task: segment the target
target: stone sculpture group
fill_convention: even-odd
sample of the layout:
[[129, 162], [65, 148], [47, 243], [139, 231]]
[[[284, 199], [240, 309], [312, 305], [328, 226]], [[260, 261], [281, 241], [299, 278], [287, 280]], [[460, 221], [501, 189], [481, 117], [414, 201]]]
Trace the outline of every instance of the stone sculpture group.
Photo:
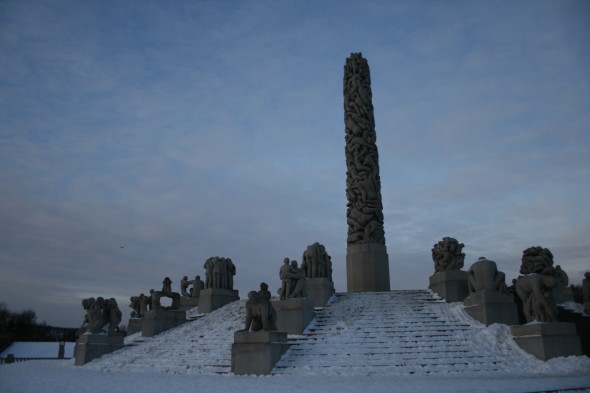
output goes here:
[[245, 325], [244, 331], [258, 331], [262, 330], [267, 331], [277, 330], [276, 323], [276, 313], [270, 301], [270, 293], [268, 290], [268, 285], [262, 282], [260, 291], [250, 291], [248, 294], [248, 299], [245, 306], [246, 310]]
[[279, 276], [282, 283], [279, 293], [281, 300], [293, 298], [307, 298], [307, 274], [305, 270], [298, 267], [297, 260], [290, 261], [289, 258], [284, 258], [284, 262], [279, 271]]
[[233, 277], [236, 273], [236, 268], [233, 262], [230, 258], [225, 258], [216, 256], [207, 259], [203, 266], [206, 272], [205, 288], [233, 289]]
[[326, 251], [325, 246], [317, 242], [307, 247], [303, 254], [302, 259], [301, 267], [306, 273], [306, 278], [326, 278], [330, 281], [332, 281], [332, 263], [330, 255]]
[[450, 237], [445, 237], [440, 241], [434, 245], [431, 251], [433, 260], [435, 265], [435, 272], [441, 272], [449, 270], [458, 270], [463, 267], [465, 255], [462, 251], [464, 244], [459, 242], [455, 239]]
[[92, 297], [82, 300], [82, 307], [86, 312], [82, 326], [78, 329], [78, 336], [85, 333], [96, 334], [104, 333], [111, 334], [119, 331], [118, 327], [121, 320], [122, 314], [115, 299], [114, 298], [106, 299], [100, 297], [94, 298]]

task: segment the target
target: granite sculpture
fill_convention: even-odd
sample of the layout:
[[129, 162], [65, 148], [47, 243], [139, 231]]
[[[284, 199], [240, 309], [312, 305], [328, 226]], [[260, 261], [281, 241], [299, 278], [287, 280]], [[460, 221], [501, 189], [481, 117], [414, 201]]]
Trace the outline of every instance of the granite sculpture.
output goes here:
[[82, 299], [82, 307], [86, 312], [83, 323], [80, 329], [78, 329], [78, 335], [87, 333], [92, 334], [102, 334], [106, 333], [111, 335], [119, 331], [119, 325], [121, 321], [122, 314], [115, 299], [111, 298], [106, 300], [102, 297], [92, 298]]
[[254, 332], [262, 330], [266, 331], [277, 330], [276, 325], [276, 314], [269, 300], [264, 297], [260, 296], [259, 292], [253, 291], [248, 292], [248, 300], [246, 303], [245, 331], [252, 331]]
[[352, 53], [346, 61], [344, 68], [343, 93], [344, 97], [345, 149], [347, 172], [346, 184], [348, 233], [347, 234], [347, 282], [349, 292], [372, 291], [388, 291], [390, 287], [388, 258], [385, 243], [384, 222], [375, 127], [372, 98], [370, 73], [367, 60], [363, 58], [361, 53]]
[[[169, 277], [165, 277], [162, 283], [163, 285], [161, 291], [151, 291], [151, 310], [178, 310], [180, 306], [180, 293], [172, 291], [172, 282]], [[172, 299], [172, 304], [169, 306], [162, 306], [161, 301], [161, 297], [164, 297]], [[143, 313], [145, 314], [146, 309]]]
[[303, 253], [301, 267], [306, 273], [306, 277], [310, 279], [315, 278], [326, 278], [330, 281], [332, 281], [332, 264], [330, 255], [326, 251], [325, 246], [317, 242], [308, 246]]
[[445, 237], [440, 241], [434, 245], [431, 251], [435, 267], [435, 272], [441, 272], [451, 270], [460, 270], [464, 265], [465, 254], [461, 252], [465, 244], [459, 243], [456, 239], [449, 237]]
[[484, 257], [480, 257], [476, 262], [472, 264], [468, 271], [468, 287], [470, 295], [481, 290], [493, 290], [508, 295], [509, 291], [505, 282], [505, 273], [498, 271], [496, 263]]
[[[188, 280], [188, 276], [183, 276], [180, 282], [180, 292], [183, 297], [199, 298], [200, 290], [204, 288], [204, 282], [201, 280], [199, 275], [197, 275], [194, 280]], [[193, 287], [189, 289], [189, 286]]]
[[298, 267], [297, 261], [293, 260], [289, 262], [289, 258], [285, 258], [283, 264], [279, 270], [279, 274], [282, 284], [281, 288], [279, 290], [280, 299], [282, 300], [294, 298], [307, 298], [307, 285], [306, 272], [302, 269]]
[[233, 262], [230, 258], [225, 258], [216, 256], [207, 259], [204, 265], [206, 273], [205, 288], [233, 289], [233, 277], [236, 273], [236, 268]]
[[557, 279], [558, 274], [553, 266], [553, 255], [549, 249], [537, 246], [524, 249], [521, 261], [520, 273], [524, 276], [519, 276], [516, 281], [515, 288], [517, 294], [522, 302], [524, 316], [527, 322], [539, 321], [540, 322], [550, 322], [557, 321], [557, 311], [554, 293], [554, 289], [557, 287], [561, 288], [561, 282]]
[[582, 284], [582, 292], [584, 308], [585, 313], [590, 314], [590, 272], [585, 272], [584, 277]]

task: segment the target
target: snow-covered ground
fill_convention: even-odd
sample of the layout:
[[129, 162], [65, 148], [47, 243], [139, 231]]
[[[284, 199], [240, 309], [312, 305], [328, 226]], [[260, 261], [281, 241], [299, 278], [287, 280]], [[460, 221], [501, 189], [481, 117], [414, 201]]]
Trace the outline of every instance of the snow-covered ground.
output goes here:
[[[356, 364], [363, 364], [362, 355], [350, 350], [351, 368], [337, 371], [328, 367], [319, 371], [267, 376], [237, 376], [230, 373], [220, 374], [215, 372], [227, 372], [234, 331], [242, 328], [244, 301], [240, 301], [152, 338], [142, 338], [137, 335], [130, 336], [125, 341], [135, 345], [105, 356], [81, 367], [74, 366], [73, 360], [49, 360], [31, 361], [0, 366], [0, 393], [130, 392], [135, 391], [143, 393], [181, 391], [255, 393], [277, 391], [281, 393], [327, 391], [372, 393], [370, 392], [520, 392], [553, 391], [578, 388], [590, 392], [590, 358], [583, 356], [551, 359], [545, 363], [520, 350], [510, 338], [508, 328], [500, 325], [484, 326], [468, 317], [463, 311], [461, 305], [432, 302], [429, 310], [445, 321], [473, 327], [455, 332], [466, 344], [476, 339], [476, 346], [486, 347], [484, 353], [498, 365], [495, 370], [459, 373], [454, 369], [442, 367], [436, 375], [405, 375], [391, 367], [367, 374], [354, 368]], [[353, 341], [352, 327], [357, 330], [359, 321], [344, 317], [341, 310], [371, 310], [376, 308], [374, 298], [355, 295], [342, 297], [328, 308], [333, 316], [329, 319], [334, 325], [325, 329], [339, 332], [340, 339], [330, 332], [329, 344], [337, 345], [339, 340], [347, 343]], [[397, 363], [396, 355], [382, 355], [376, 350], [373, 357], [381, 357], [382, 362]], [[400, 313], [394, 330], [403, 330], [402, 325], [411, 318]], [[318, 351], [324, 351], [331, 345], [318, 345]], [[382, 297], [377, 303], [386, 304]], [[426, 341], [417, 343], [426, 347]], [[409, 302], [400, 302], [407, 307]]]

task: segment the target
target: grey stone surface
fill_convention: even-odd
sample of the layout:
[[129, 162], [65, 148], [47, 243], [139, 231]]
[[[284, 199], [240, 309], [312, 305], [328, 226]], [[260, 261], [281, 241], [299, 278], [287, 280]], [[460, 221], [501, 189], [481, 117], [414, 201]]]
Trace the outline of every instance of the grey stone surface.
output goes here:
[[199, 299], [197, 296], [196, 298], [190, 297], [180, 297], [179, 304], [179, 310], [182, 311], [187, 311], [193, 308], [198, 307], [199, 303]]
[[121, 321], [122, 314], [115, 299], [111, 298], [106, 300], [102, 297], [82, 299], [82, 306], [86, 312], [82, 326], [78, 330], [77, 335], [79, 336], [85, 333], [90, 333], [94, 334], [101, 333], [116, 334], [119, 330], [119, 325]]
[[154, 309], [154, 310], [147, 311], [143, 318], [142, 327], [142, 337], [151, 337], [170, 329], [178, 326], [186, 322], [186, 312], [177, 310]]
[[207, 289], [211, 288], [224, 289], [233, 289], [234, 278], [233, 277], [236, 273], [236, 266], [230, 258], [227, 258], [215, 256], [207, 259], [203, 266], [206, 272], [205, 288]]
[[[345, 151], [347, 170], [346, 189], [347, 201], [348, 244], [347, 261], [347, 283], [349, 292], [374, 291], [386, 291], [390, 289], [388, 256], [385, 245], [384, 222], [375, 127], [372, 99], [370, 72], [367, 60], [363, 58], [361, 53], [353, 53], [346, 60], [344, 68], [344, 85]], [[381, 251], [367, 250], [367, 257], [360, 248], [352, 247], [358, 245], [381, 245]], [[366, 273], [362, 271], [366, 263]], [[357, 278], [358, 273], [362, 276]]]
[[551, 322], [547, 323], [538, 323], [523, 325], [512, 326], [511, 329], [515, 342], [524, 350], [542, 360], [547, 360], [555, 357], [566, 356], [575, 356], [582, 355], [582, 351], [580, 338], [577, 334], [575, 324], [564, 322]]
[[556, 279], [552, 276], [534, 273], [519, 277], [516, 282], [516, 292], [522, 302], [524, 315], [527, 322], [539, 321], [540, 322], [550, 322], [557, 321], [557, 309], [555, 303], [553, 290], [557, 284]]
[[200, 314], [209, 313], [229, 303], [234, 301], [239, 300], [239, 294], [237, 290], [230, 289], [214, 288], [207, 288], [202, 290], [199, 297], [199, 301], [198, 310]]
[[86, 364], [94, 359], [122, 348], [124, 345], [124, 334], [121, 332], [117, 332], [112, 334], [84, 334], [80, 336], [76, 342], [74, 353], [75, 361], [75, 365], [80, 366]]
[[315, 307], [324, 307], [332, 296], [334, 295], [335, 291], [333, 282], [324, 277], [307, 279], [308, 298], [312, 301]]
[[269, 291], [266, 290], [262, 296], [257, 291], [250, 291], [248, 294], [248, 300], [245, 305], [246, 311], [245, 326], [244, 331], [258, 331], [263, 330], [268, 331], [273, 330], [277, 330], [276, 322], [277, 318], [276, 313], [270, 301], [264, 294]]
[[585, 272], [584, 277], [582, 284], [582, 293], [583, 299], [584, 309], [587, 314], [590, 314], [590, 272]]
[[488, 326], [494, 323], [500, 323], [508, 325], [518, 325], [518, 316], [517, 307], [512, 294], [505, 294], [492, 289], [482, 289], [471, 293], [464, 301], [464, 309], [471, 317], [483, 323]]
[[295, 298], [286, 300], [272, 301], [271, 303], [277, 315], [277, 326], [278, 330], [286, 332], [290, 334], [301, 334], [312, 320], [315, 316], [314, 307], [314, 303], [310, 299], [304, 298]]
[[435, 272], [441, 272], [451, 270], [459, 270], [463, 267], [465, 254], [461, 252], [465, 244], [459, 243], [456, 239], [449, 237], [445, 237], [432, 247], [432, 258], [434, 262]]
[[300, 298], [307, 298], [307, 279], [305, 270], [298, 267], [297, 261], [293, 260], [289, 263], [289, 259], [285, 258], [279, 271], [279, 275], [282, 284], [279, 293], [281, 299]]
[[289, 345], [287, 342], [287, 333], [276, 331], [263, 331], [253, 332], [239, 331], [234, 333], [234, 342], [232, 345], [231, 370], [234, 374], [241, 375], [253, 374], [256, 375], [269, 375], [276, 363], [287, 350]]
[[505, 282], [505, 273], [498, 271], [496, 263], [481, 256], [478, 260], [471, 265], [468, 271], [468, 287], [470, 295], [476, 291], [485, 290], [493, 290], [507, 295], [509, 292]]
[[314, 244], [307, 246], [305, 251], [303, 253], [301, 263], [301, 268], [306, 272], [306, 276], [308, 279], [315, 278], [325, 278], [332, 282], [332, 264], [330, 255], [325, 251], [325, 246], [317, 242], [314, 243]]
[[460, 270], [448, 270], [446, 271], [438, 272], [429, 277], [429, 289], [448, 302], [457, 302], [462, 301], [469, 295], [468, 288], [468, 276], [467, 272]]
[[347, 292], [390, 291], [389, 263], [387, 251], [385, 245], [376, 243], [359, 243], [357, 244], [349, 244], [347, 248], [346, 264], [347, 268]]
[[143, 318], [130, 318], [129, 321], [127, 328], [127, 335], [131, 335], [142, 331], [143, 329]]

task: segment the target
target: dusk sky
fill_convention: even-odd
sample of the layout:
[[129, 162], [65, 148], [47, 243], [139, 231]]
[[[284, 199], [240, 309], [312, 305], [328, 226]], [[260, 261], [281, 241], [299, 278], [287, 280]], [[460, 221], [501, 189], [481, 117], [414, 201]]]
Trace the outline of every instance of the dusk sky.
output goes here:
[[510, 281], [517, 276], [523, 249], [539, 245], [550, 249], [573, 283], [580, 285], [590, 260], [590, 1], [22, 1], [4, 0], [0, 2], [0, 300], [11, 310], [35, 309], [39, 322], [77, 328], [83, 321], [83, 297], [116, 297], [127, 323], [129, 297], [162, 286], [163, 277], [170, 276], [176, 291], [182, 276], [204, 275], [203, 263], [210, 256], [231, 257], [237, 268], [235, 287], [243, 298], [265, 280], [275, 294], [280, 284], [278, 271], [285, 256], [299, 261], [307, 244], [323, 243], [333, 260], [336, 291], [346, 291], [345, 264], [347, 235], [342, 81], [345, 59], [353, 52], [361, 52], [370, 65], [381, 178], [386, 242], [389, 256], [392, 289], [428, 288], [428, 277], [435, 271], [430, 248], [446, 235], [465, 243], [465, 270], [481, 255], [495, 261]]

